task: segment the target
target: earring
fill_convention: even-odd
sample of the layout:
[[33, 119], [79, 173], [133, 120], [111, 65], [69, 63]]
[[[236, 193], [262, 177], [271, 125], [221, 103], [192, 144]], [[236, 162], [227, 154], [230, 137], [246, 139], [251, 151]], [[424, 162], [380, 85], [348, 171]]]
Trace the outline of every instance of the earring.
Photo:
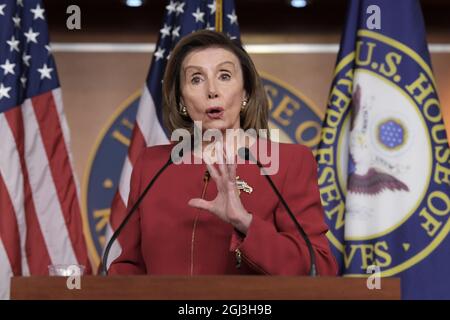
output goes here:
[[248, 102], [247, 100], [243, 100], [242, 103], [241, 107], [241, 111], [244, 111]]
[[186, 106], [182, 105], [181, 101], [180, 104], [180, 110], [179, 112], [182, 116], [186, 116], [184, 117], [188, 116], [187, 110]]

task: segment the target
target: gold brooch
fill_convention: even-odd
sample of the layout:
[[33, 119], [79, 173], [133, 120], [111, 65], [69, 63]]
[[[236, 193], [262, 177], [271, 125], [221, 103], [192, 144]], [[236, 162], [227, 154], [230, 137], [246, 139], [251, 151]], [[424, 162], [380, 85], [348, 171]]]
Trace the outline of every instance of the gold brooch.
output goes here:
[[253, 190], [253, 188], [247, 184], [244, 180], [239, 180], [239, 176], [237, 176], [236, 179], [236, 185], [239, 192], [239, 194], [242, 189], [245, 193], [251, 194]]

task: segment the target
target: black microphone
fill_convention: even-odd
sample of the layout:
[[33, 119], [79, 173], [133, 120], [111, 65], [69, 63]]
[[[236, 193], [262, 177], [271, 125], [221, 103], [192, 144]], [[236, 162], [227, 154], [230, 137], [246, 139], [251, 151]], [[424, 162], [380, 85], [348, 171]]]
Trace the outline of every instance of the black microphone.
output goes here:
[[259, 160], [254, 158], [250, 151], [247, 147], [243, 147], [238, 150], [239, 156], [247, 161], [255, 162], [260, 169], [263, 173], [269, 183], [279, 199], [285, 208], [300, 234], [304, 240], [308, 248], [310, 256], [310, 268], [309, 275], [313, 277], [317, 275], [316, 260], [314, 251], [312, 245], [308, 236], [302, 227], [297, 220], [286, 202], [268, 174], [266, 172]]
[[[160, 175], [164, 172], [167, 167], [174, 163], [172, 157], [172, 153], [171, 153], [168, 160], [163, 166], [155, 175], [148, 184], [137, 200], [128, 213], [125, 218], [120, 225], [113, 234], [106, 247], [104, 253], [102, 260], [102, 275], [108, 275], [107, 264], [107, 259], [111, 248], [113, 243], [119, 235], [132, 216], [136, 211], [138, 207], [148, 192]], [[181, 148], [178, 154], [174, 155], [179, 159], [175, 159], [175, 162], [183, 157], [184, 150], [185, 149]], [[192, 138], [189, 147], [190, 149], [192, 145]]]

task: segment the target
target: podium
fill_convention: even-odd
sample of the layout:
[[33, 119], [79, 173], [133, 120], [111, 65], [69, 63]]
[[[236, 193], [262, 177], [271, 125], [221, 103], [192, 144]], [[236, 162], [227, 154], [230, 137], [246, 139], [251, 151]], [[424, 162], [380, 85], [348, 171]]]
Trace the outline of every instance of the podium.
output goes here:
[[326, 277], [258, 276], [118, 276], [103, 277], [99, 276], [84, 276], [80, 278], [80, 289], [69, 289], [67, 285], [68, 278], [63, 277], [31, 276], [29, 277], [14, 277], [11, 281], [11, 299], [58, 300], [188, 300], [371, 300], [375, 299], [390, 300], [400, 300], [400, 279], [392, 278], [380, 278], [381, 289], [368, 289], [366, 278]]

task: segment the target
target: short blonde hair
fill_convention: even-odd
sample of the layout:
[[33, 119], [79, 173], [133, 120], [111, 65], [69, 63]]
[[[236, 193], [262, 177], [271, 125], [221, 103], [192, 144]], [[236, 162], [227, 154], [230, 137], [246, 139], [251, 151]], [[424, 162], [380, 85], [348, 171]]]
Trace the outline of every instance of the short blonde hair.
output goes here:
[[163, 83], [163, 118], [165, 126], [171, 133], [176, 129], [183, 128], [193, 132], [193, 122], [189, 116], [183, 116], [180, 112], [180, 99], [181, 95], [180, 78], [182, 64], [187, 55], [192, 51], [212, 47], [217, 47], [222, 48], [231, 52], [237, 57], [240, 62], [243, 75], [244, 87], [247, 94], [247, 104], [244, 110], [241, 111], [240, 120], [241, 128], [245, 130], [250, 129], [255, 129], [257, 133], [262, 129], [268, 129], [268, 103], [265, 91], [258, 73], [249, 55], [241, 45], [234, 42], [225, 35], [218, 32], [206, 30], [201, 30], [186, 36], [180, 40], [171, 53], [165, 72]]

